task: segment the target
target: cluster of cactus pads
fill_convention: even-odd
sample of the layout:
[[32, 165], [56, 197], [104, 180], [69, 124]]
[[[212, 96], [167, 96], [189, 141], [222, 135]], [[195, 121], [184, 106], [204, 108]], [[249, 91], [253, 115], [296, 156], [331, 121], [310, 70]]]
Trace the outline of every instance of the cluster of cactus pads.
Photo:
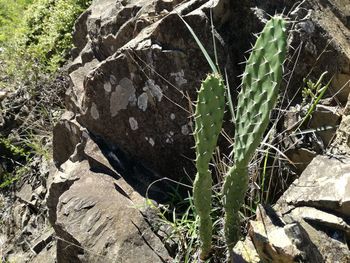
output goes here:
[[[222, 192], [225, 211], [225, 239], [230, 252], [239, 239], [240, 229], [239, 211], [243, 203], [248, 186], [249, 179], [248, 172], [248, 166], [252, 156], [261, 142], [261, 138], [268, 125], [270, 112], [275, 105], [278, 94], [278, 89], [282, 79], [283, 64], [285, 57], [287, 43], [286, 36], [286, 21], [280, 16], [275, 16], [268, 21], [253, 47], [242, 78], [241, 91], [238, 98], [235, 122], [234, 151], [234, 165], [230, 167], [226, 176]], [[211, 194], [212, 178], [209, 169], [209, 163], [212, 157], [222, 125], [225, 101], [225, 88], [223, 80], [219, 74], [210, 74], [203, 82], [198, 94], [195, 116], [195, 129], [194, 134], [196, 145], [196, 163], [197, 173], [193, 191], [195, 208], [200, 218], [201, 259], [205, 259], [210, 255], [212, 232], [212, 224], [210, 215], [211, 207]]]

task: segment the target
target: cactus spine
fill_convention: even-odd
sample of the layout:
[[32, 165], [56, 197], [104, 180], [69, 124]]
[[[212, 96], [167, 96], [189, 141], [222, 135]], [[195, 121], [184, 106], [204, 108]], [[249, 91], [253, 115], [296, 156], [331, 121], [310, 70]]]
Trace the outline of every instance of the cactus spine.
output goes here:
[[269, 122], [269, 115], [276, 102], [278, 93], [278, 89], [282, 79], [282, 66], [285, 59], [286, 47], [286, 34], [285, 21], [280, 16], [275, 16], [268, 21], [255, 44], [246, 65], [245, 71], [242, 78], [242, 89], [238, 97], [236, 116], [234, 158], [234, 164], [229, 170], [226, 177], [223, 188], [223, 197], [225, 212], [225, 236], [230, 254], [233, 247], [239, 239], [240, 230], [239, 213], [240, 208], [244, 201], [244, 197], [248, 187], [248, 165], [252, 156], [259, 145], [263, 134]]
[[194, 183], [193, 194], [196, 211], [199, 216], [199, 234], [201, 242], [201, 247], [200, 258], [205, 259], [208, 257], [211, 249], [212, 231], [212, 222], [210, 214], [211, 210], [211, 198], [212, 178], [209, 169], [209, 163], [212, 157], [213, 152], [216, 146], [218, 137], [221, 131], [225, 104], [225, 87], [222, 79], [220, 75], [216, 73], [212, 74], [209, 74], [203, 82], [199, 91], [195, 114], [195, 128], [194, 135], [196, 147], [196, 163], [197, 173]]

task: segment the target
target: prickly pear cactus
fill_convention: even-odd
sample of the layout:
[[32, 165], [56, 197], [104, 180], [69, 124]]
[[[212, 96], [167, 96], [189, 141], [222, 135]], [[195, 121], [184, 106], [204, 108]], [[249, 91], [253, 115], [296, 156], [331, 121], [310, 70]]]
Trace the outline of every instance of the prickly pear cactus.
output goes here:
[[196, 164], [197, 172], [193, 187], [194, 204], [200, 219], [199, 226], [199, 232], [201, 243], [201, 251], [200, 255], [201, 259], [206, 259], [210, 253], [212, 234], [212, 222], [210, 214], [211, 208], [211, 198], [212, 178], [209, 169], [209, 163], [212, 157], [213, 152], [216, 146], [218, 137], [221, 131], [225, 104], [225, 87], [221, 76], [217, 74], [209, 74], [203, 82], [199, 91], [195, 114], [195, 128], [194, 135], [196, 146]]
[[243, 202], [248, 185], [248, 165], [252, 156], [259, 145], [263, 134], [269, 122], [269, 115], [276, 102], [278, 93], [278, 89], [282, 79], [283, 63], [285, 59], [286, 47], [286, 33], [285, 22], [283, 18], [279, 16], [275, 16], [268, 21], [253, 47], [242, 78], [242, 89], [238, 97], [235, 131], [234, 160], [234, 166], [229, 169], [223, 188], [225, 214], [225, 231], [226, 241], [230, 251], [234, 245], [239, 239], [239, 227], [240, 225], [238, 213]]

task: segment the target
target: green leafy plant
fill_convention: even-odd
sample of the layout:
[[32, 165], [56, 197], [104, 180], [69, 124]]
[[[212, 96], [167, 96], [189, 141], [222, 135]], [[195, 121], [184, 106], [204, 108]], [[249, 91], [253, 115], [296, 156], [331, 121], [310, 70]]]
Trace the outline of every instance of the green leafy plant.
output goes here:
[[27, 81], [29, 76], [41, 74], [48, 72], [52, 73], [57, 71], [60, 66], [66, 61], [69, 51], [72, 47], [72, 36], [73, 26], [76, 19], [88, 6], [92, 0], [34, 0], [9, 1], [0, 0], [0, 10], [3, 5], [10, 12], [5, 16], [0, 14], [0, 45], [3, 50], [0, 54], [0, 58], [5, 64], [5, 74], [11, 77], [22, 80]]
[[[19, 168], [16, 166], [21, 166], [21, 163], [28, 161], [30, 153], [28, 149], [23, 148], [21, 145], [17, 145], [13, 143], [8, 139], [4, 137], [0, 137], [0, 188], [5, 188], [9, 186], [13, 183], [18, 180], [18, 179], [23, 173], [25, 166]], [[8, 162], [13, 164], [12, 171], [8, 171], [2, 167], [2, 162]], [[7, 156], [6, 158], [3, 156]]]
[[[222, 191], [223, 201], [225, 212], [225, 237], [229, 252], [229, 260], [232, 260], [231, 250], [240, 237], [240, 224], [239, 211], [243, 203], [248, 186], [249, 179], [248, 172], [248, 165], [254, 153], [261, 142], [261, 138], [269, 122], [269, 115], [277, 100], [279, 86], [282, 80], [282, 67], [285, 57], [287, 43], [286, 36], [286, 21], [280, 16], [275, 16], [268, 21], [253, 47], [242, 78], [241, 92], [238, 97], [237, 110], [235, 115], [230, 93], [228, 92], [230, 110], [235, 123], [234, 149], [233, 153], [234, 159], [234, 164], [227, 173]], [[196, 127], [194, 133], [196, 144], [196, 160], [197, 174], [194, 186], [194, 204], [200, 219], [201, 259], [206, 259], [209, 255], [212, 229], [210, 213], [211, 187], [211, 175], [208, 170], [209, 162], [212, 157], [212, 153], [216, 145], [218, 135], [221, 129], [222, 121], [221, 111], [223, 107], [221, 103], [225, 96], [223, 80], [219, 74], [212, 74], [203, 82], [198, 94], [195, 117]], [[217, 73], [217, 69], [193, 31], [188, 24], [184, 21], [207, 59], [213, 71]], [[213, 115], [214, 109], [219, 109], [217, 114]], [[202, 223], [206, 225], [201, 229]], [[205, 158], [202, 157], [205, 152]]]
[[[54, 82], [58, 74], [63, 74], [57, 71], [66, 61], [72, 46], [72, 36], [73, 26], [77, 17], [87, 8], [92, 0], [0, 0], [0, 89], [5, 88], [12, 97], [3, 99], [0, 110], [6, 122], [4, 133], [6, 133], [6, 125], [15, 117], [11, 124], [11, 132], [18, 134], [15, 144], [7, 138], [8, 134], [0, 135], [0, 163], [3, 167], [0, 177], [0, 187], [6, 187], [26, 173], [30, 172], [24, 167], [34, 167], [38, 159], [50, 159], [49, 143], [51, 139], [51, 130], [62, 106], [62, 97], [65, 81]], [[26, 101], [21, 102], [24, 97]]]
[[79, 14], [84, 11], [90, 2], [89, 0], [82, 0], [78, 1], [74, 0], [59, 0], [55, 1], [51, 0], [37, 0], [34, 5], [30, 6], [26, 15], [26, 24], [27, 28], [26, 41], [25, 45], [31, 56], [37, 59], [41, 63], [46, 66], [46, 69], [50, 71], [56, 71], [58, 67], [65, 61], [68, 53], [72, 46], [72, 36], [71, 34], [74, 23]]
[[306, 85], [303, 89], [302, 91], [303, 103], [304, 105], [309, 104], [309, 106], [305, 116], [301, 122], [298, 127], [300, 128], [301, 125], [310, 117], [311, 117], [317, 105], [320, 101], [328, 89], [329, 86], [332, 80], [332, 79], [324, 86], [322, 86], [322, 81], [325, 76], [328, 72], [326, 71], [324, 72], [323, 72], [319, 78], [316, 83], [315, 83], [310, 80], [305, 80], [304, 78], [304, 81]]

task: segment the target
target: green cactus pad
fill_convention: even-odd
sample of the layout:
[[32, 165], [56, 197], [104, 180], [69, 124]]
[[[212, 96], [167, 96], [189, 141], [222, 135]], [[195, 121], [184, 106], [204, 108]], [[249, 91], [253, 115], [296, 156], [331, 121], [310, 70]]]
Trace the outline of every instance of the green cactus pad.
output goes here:
[[202, 82], [201, 88], [198, 92], [198, 98], [194, 117], [195, 119], [195, 128], [194, 135], [196, 146], [196, 163], [197, 173], [193, 189], [194, 203], [196, 211], [200, 218], [199, 227], [200, 238], [202, 243], [201, 250], [201, 258], [205, 259], [209, 254], [211, 246], [212, 230], [212, 221], [210, 216], [211, 206], [211, 193], [212, 181], [211, 174], [209, 171], [209, 164], [216, 146], [218, 137], [222, 127], [225, 103], [225, 86], [221, 76], [217, 74], [209, 74], [206, 79]]
[[287, 44], [285, 22], [281, 17], [275, 16], [268, 21], [253, 47], [251, 54], [247, 62], [245, 71], [242, 80], [242, 89], [238, 97], [235, 132], [234, 159], [234, 166], [230, 168], [227, 174], [223, 188], [223, 194], [225, 213], [225, 231], [226, 241], [230, 252], [239, 239], [240, 230], [239, 211], [243, 203], [249, 180], [248, 175], [248, 165], [252, 156], [259, 145], [264, 132], [268, 126], [270, 112], [273, 108], [276, 102], [278, 94], [278, 89], [282, 79], [283, 63], [285, 59], [286, 49]]
[[240, 225], [239, 210], [244, 200], [245, 195], [248, 187], [248, 167], [237, 168], [237, 165], [230, 168], [228, 173], [229, 175], [226, 179], [223, 191], [224, 193], [223, 201], [226, 212], [225, 217], [225, 235], [228, 248], [232, 248], [239, 239], [240, 235]]
[[242, 89], [238, 97], [236, 117], [236, 125], [234, 155], [235, 163], [241, 163], [247, 165], [259, 144], [262, 136], [269, 122], [269, 115], [276, 102], [280, 83], [282, 78], [282, 65], [285, 59], [286, 47], [286, 36], [285, 21], [280, 17], [273, 17], [266, 25], [256, 42], [248, 59], [242, 81]]

